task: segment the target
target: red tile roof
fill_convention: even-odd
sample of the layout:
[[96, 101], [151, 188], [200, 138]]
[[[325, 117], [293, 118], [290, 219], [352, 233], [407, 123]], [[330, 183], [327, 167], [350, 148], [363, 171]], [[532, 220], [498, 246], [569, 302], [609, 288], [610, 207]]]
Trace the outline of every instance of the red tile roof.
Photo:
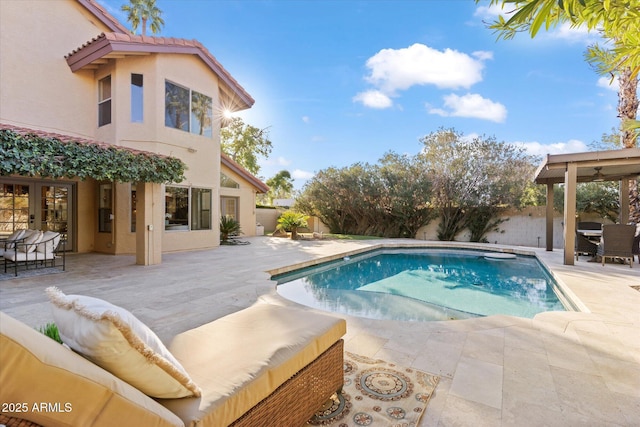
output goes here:
[[237, 110], [250, 108], [256, 102], [231, 75], [203, 45], [196, 40], [189, 40], [177, 38], [145, 36], [117, 33], [102, 33], [65, 56], [68, 64], [74, 72], [88, 65], [113, 53], [123, 54], [132, 53], [167, 53], [190, 54], [198, 56], [224, 83], [231, 92], [229, 95], [233, 104], [228, 108], [235, 106]]
[[83, 6], [96, 17], [112, 31], [116, 32], [127, 33], [130, 31], [110, 14], [99, 4], [92, 0], [77, 0], [79, 4]]
[[136, 149], [128, 147], [118, 146], [84, 138], [61, 134], [35, 129], [20, 127], [4, 123], [0, 123], [0, 131], [6, 131], [4, 130], [12, 131], [20, 135], [33, 135], [44, 138], [54, 138], [59, 140], [64, 143], [76, 143], [88, 145], [95, 145], [104, 148], [115, 148], [131, 152], [135, 154], [140, 154], [151, 155], [164, 158], [171, 158], [171, 156], [164, 155]]
[[221, 153], [221, 163], [242, 177], [249, 182], [260, 192], [265, 193], [269, 191], [269, 187], [239, 164], [230, 157], [224, 153]]

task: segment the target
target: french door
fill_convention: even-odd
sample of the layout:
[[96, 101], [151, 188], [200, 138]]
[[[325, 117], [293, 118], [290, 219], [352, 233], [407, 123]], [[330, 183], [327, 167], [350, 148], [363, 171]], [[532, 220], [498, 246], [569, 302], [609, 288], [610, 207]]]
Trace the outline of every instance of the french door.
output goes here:
[[74, 250], [73, 197], [74, 184], [65, 182], [41, 182], [1, 179], [0, 184], [0, 236], [7, 236], [17, 229], [34, 229], [59, 232], [67, 237], [66, 250]]

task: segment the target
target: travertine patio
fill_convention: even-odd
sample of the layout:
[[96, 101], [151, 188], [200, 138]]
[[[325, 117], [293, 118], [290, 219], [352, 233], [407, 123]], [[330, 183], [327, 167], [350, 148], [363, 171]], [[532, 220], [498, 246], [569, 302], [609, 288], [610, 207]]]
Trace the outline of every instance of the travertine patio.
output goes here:
[[[462, 321], [416, 323], [375, 320], [347, 317], [348, 333], [345, 338], [347, 351], [383, 359], [441, 375], [441, 380], [421, 422], [421, 426], [530, 426], [637, 425], [640, 418], [640, 293], [629, 286], [640, 285], [640, 264], [630, 270], [629, 265], [588, 263], [584, 257], [574, 266], [562, 266], [563, 252], [524, 248], [537, 254], [579, 299], [590, 312], [558, 312], [541, 314], [532, 319], [498, 316]], [[52, 320], [43, 289], [53, 284], [68, 294], [85, 294], [105, 299], [130, 310], [167, 342], [176, 334], [253, 304], [260, 297], [277, 304], [291, 304], [277, 295], [265, 271], [386, 242], [396, 244], [416, 241], [401, 240], [375, 241], [297, 241], [255, 236], [247, 246], [224, 246], [214, 250], [164, 255], [162, 264], [148, 267], [136, 266], [134, 257], [91, 254], [69, 255], [65, 273], [0, 281], [0, 310], [34, 327]]]

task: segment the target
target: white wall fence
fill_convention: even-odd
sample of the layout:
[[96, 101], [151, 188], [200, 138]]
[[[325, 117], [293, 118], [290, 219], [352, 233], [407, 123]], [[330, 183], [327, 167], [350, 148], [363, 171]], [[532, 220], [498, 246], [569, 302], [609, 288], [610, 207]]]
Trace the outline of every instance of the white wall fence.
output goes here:
[[[529, 207], [522, 210], [514, 210], [506, 212], [503, 218], [507, 220], [500, 224], [498, 232], [490, 232], [486, 237], [490, 243], [516, 246], [539, 247], [545, 247], [546, 237], [546, 207], [541, 205], [536, 207]], [[265, 227], [265, 231], [270, 232], [275, 229], [278, 217], [283, 210], [257, 208], [257, 221]], [[554, 211], [554, 234], [553, 242], [554, 248], [563, 248], [563, 217], [561, 213]], [[427, 240], [437, 240], [438, 219], [421, 228], [416, 235], [416, 239]], [[329, 233], [329, 229], [316, 218], [310, 218], [309, 224], [310, 231]], [[457, 241], [469, 241], [470, 233], [466, 229], [457, 236]], [[579, 217], [579, 221], [589, 221], [608, 222], [594, 216]]]

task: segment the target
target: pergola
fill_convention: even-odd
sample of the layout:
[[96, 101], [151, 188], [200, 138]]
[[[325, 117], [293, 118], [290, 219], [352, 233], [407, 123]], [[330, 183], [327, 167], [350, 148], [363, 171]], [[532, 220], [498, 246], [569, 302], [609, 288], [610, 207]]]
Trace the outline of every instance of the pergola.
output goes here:
[[625, 149], [553, 155], [547, 155], [536, 171], [535, 176], [535, 183], [547, 185], [546, 198], [546, 251], [553, 251], [553, 185], [563, 183], [565, 187], [564, 196], [564, 265], [574, 265], [574, 254], [576, 219], [576, 192], [577, 182], [620, 181], [620, 213], [619, 222], [625, 225], [629, 220], [629, 181], [637, 178], [640, 174], [640, 148], [629, 148]]

